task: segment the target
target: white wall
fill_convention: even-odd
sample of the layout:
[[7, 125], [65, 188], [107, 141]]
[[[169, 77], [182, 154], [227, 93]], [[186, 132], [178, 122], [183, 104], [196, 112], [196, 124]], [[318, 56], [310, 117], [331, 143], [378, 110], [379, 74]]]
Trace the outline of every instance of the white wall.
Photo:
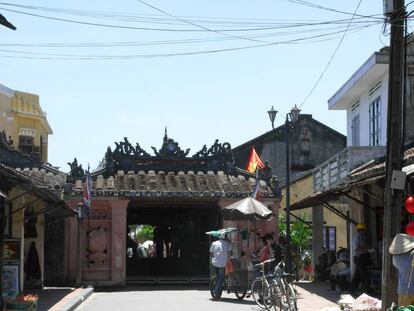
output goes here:
[[[388, 73], [387, 73], [376, 81], [374, 85], [380, 80], [382, 81], [381, 89], [377, 91], [374, 95], [370, 97], [368, 96], [369, 90], [373, 85], [367, 86], [364, 91], [360, 96], [355, 98], [352, 102], [349, 102], [347, 109], [347, 146], [352, 146], [352, 120], [355, 115], [359, 114], [360, 120], [360, 146], [369, 146], [369, 105], [372, 100], [376, 98], [379, 93], [381, 95], [380, 120], [381, 135], [380, 140], [380, 146], [386, 146], [387, 117], [388, 91]], [[359, 98], [359, 108], [352, 112], [352, 106]]]

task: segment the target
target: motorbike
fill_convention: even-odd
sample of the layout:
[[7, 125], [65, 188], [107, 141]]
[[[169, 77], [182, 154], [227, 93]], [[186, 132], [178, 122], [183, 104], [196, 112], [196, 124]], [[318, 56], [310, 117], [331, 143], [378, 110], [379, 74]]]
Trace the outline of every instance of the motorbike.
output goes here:
[[349, 287], [350, 267], [350, 256], [348, 248], [340, 248], [336, 253], [336, 261], [328, 268], [330, 272], [329, 281], [331, 290], [344, 290]]

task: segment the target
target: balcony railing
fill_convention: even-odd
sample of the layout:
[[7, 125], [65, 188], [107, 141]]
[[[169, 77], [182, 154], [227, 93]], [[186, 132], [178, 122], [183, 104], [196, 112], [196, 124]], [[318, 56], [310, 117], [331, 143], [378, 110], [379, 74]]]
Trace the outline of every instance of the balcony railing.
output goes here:
[[385, 156], [385, 147], [380, 146], [378, 147], [366, 147], [347, 147], [331, 158], [317, 167], [313, 171], [313, 186], [314, 192], [324, 191], [348, 182], [349, 173], [356, 168], [366, 163], [371, 160]]

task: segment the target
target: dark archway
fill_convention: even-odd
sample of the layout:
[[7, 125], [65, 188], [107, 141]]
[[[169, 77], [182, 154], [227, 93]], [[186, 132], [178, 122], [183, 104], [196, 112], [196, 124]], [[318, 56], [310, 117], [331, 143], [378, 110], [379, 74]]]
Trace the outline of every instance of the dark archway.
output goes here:
[[205, 232], [216, 229], [220, 226], [219, 208], [217, 204], [212, 202], [206, 203], [195, 202], [185, 203], [173, 200], [168, 202], [150, 203], [137, 201], [130, 202], [127, 212], [127, 246], [126, 270], [128, 282], [145, 283], [187, 283], [208, 278], [209, 274], [209, 240]]

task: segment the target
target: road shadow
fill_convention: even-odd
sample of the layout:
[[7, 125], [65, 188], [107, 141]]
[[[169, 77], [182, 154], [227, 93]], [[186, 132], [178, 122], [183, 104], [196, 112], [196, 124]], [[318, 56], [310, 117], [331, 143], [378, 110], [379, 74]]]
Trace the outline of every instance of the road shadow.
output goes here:
[[184, 291], [188, 290], [195, 291], [193, 290], [202, 291], [209, 291], [209, 285], [189, 285], [185, 284], [179, 285], [169, 285], [151, 284], [149, 285], [136, 285], [116, 286], [112, 286], [94, 287], [94, 292], [118, 292], [141, 291], [172, 291], [170, 290], [178, 291], [176, 290]]
[[235, 297], [234, 298], [228, 297], [223, 297], [217, 301], [212, 300], [212, 298], [208, 299], [213, 303], [220, 302], [236, 304], [245, 305], [256, 305], [256, 303], [250, 298], [240, 300]]
[[[325, 282], [314, 281], [312, 282], [299, 282], [295, 284], [298, 287], [302, 288], [307, 291], [311, 293], [326, 299], [334, 303], [336, 303], [339, 299], [341, 294], [344, 294], [344, 292], [338, 292], [330, 289], [329, 284]], [[303, 299], [304, 297], [300, 294], [300, 290], [299, 292], [298, 299]]]

